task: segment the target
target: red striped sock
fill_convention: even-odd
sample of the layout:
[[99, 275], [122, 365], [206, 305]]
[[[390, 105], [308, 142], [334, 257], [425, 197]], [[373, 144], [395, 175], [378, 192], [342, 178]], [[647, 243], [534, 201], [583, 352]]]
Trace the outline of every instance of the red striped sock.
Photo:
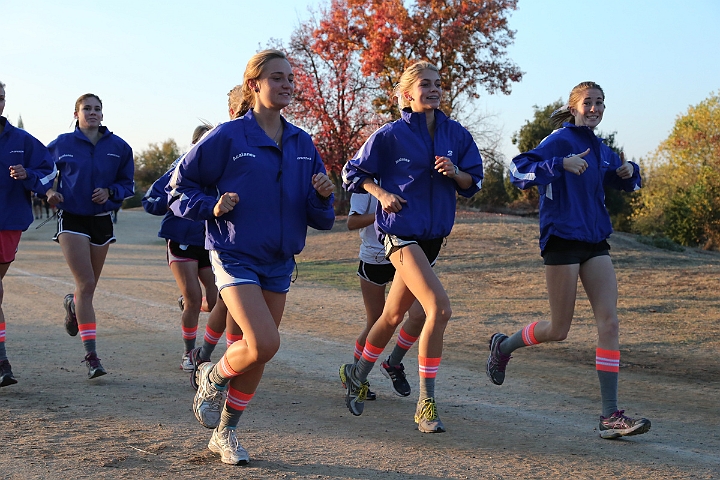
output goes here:
[[223, 378], [229, 379], [235, 377], [240, 374], [234, 370], [230, 365], [225, 354], [221, 359], [218, 363], [219, 372]]
[[96, 340], [96, 323], [86, 323], [82, 324], [78, 324], [79, 331], [82, 341], [84, 342], [88, 340]]
[[6, 336], [6, 322], [2, 322], [1, 324], [0, 322], [0, 342], [5, 342]]
[[402, 328], [398, 334], [397, 341], [397, 346], [402, 349], [406, 351], [412, 347], [419, 337], [414, 337], [410, 335]]
[[597, 348], [596, 351], [596, 370], [617, 373], [619, 373], [620, 353], [618, 350], [608, 350]]
[[228, 386], [226, 403], [229, 407], [239, 411], [244, 411], [254, 395], [254, 393], [244, 393], [236, 389], [231, 386]]
[[362, 354], [362, 358], [369, 362], [374, 364], [377, 360], [380, 354], [383, 352], [384, 348], [380, 348], [372, 345], [367, 339]]
[[196, 339], [198, 327], [197, 326], [193, 327], [189, 327], [181, 326], [183, 340], [194, 340]]
[[234, 334], [226, 333], [226, 344], [228, 347], [238, 341], [242, 340], [243, 338], [243, 334]]
[[419, 368], [419, 373], [420, 377], [427, 378], [435, 378], [437, 374], [438, 369], [441, 362], [441, 358], [430, 358], [418, 356]]
[[526, 346], [537, 345], [535, 344], [541, 343], [535, 338], [534, 331], [536, 326], [538, 322], [535, 322], [528, 325], [523, 329], [522, 334], [523, 341]]
[[363, 345], [362, 345], [356, 340], [354, 352], [354, 358], [356, 362], [359, 360], [363, 353], [364, 347]]
[[213, 330], [208, 326], [206, 326], [204, 337], [204, 341], [216, 346], [222, 336], [223, 332], [216, 332]]

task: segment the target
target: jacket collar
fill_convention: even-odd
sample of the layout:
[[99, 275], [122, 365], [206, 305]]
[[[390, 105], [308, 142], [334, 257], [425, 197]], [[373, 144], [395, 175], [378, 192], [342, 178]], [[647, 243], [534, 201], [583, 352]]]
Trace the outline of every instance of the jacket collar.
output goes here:
[[[414, 112], [409, 109], [411, 108], [406, 108], [401, 111], [401, 118], [413, 129], [419, 128], [420, 125], [426, 125], [426, 114], [423, 112]], [[436, 130], [441, 123], [445, 122], [448, 118], [440, 109], [434, 109], [435, 121], [435, 126]]]
[[[253, 110], [251, 108], [247, 113], [238, 119], [244, 122], [246, 139], [249, 145], [258, 146], [272, 146], [277, 147], [274, 141], [267, 136], [255, 119]], [[283, 140], [299, 133], [300, 129], [286, 120], [281, 114], [281, 120], [284, 125]]]
[[[76, 126], [73, 135], [77, 138], [87, 142], [91, 142], [80, 129], [76, 124]], [[112, 135], [112, 132], [108, 130], [108, 128], [104, 126], [100, 126], [98, 131], [102, 133], [100, 139], [104, 138], [107, 136]]]

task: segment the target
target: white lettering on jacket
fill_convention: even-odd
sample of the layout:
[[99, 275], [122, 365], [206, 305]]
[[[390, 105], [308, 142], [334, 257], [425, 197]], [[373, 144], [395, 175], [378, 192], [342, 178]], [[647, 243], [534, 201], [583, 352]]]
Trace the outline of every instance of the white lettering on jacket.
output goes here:
[[232, 160], [234, 161], [242, 157], [256, 157], [256, 155], [252, 153], [248, 152], [241, 152], [233, 157]]
[[74, 158], [72, 154], [62, 154], [64, 155], [59, 156], [58, 160], [60, 160], [66, 157]]
[[24, 154], [24, 150], [14, 150], [9, 152], [11, 154], [15, 153]]
[[303, 156], [299, 156], [298, 155], [297, 160], [302, 160], [311, 161], [312, 159], [311, 157]]
[[401, 162], [408, 162], [409, 164], [410, 160], [409, 159], [402, 157], [396, 160], [396, 164], [400, 163]]
[[112, 153], [107, 153], [108, 157], [109, 156], [120, 158], [120, 155], [119, 155]]

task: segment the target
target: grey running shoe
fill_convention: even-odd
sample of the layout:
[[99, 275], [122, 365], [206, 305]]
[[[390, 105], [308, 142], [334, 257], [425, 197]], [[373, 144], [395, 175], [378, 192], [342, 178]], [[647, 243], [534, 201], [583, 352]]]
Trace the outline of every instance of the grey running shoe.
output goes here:
[[70, 293], [65, 296], [63, 302], [63, 306], [66, 311], [66, 316], [64, 321], [64, 325], [67, 332], [70, 336], [76, 336], [79, 330], [75, 310], [74, 294]]
[[387, 360], [382, 362], [382, 367], [381, 371], [384, 376], [392, 381], [393, 389], [398, 396], [404, 397], [409, 396], [411, 392], [411, 388], [406, 378], [404, 371], [404, 367], [402, 363], [390, 366]]
[[615, 411], [610, 417], [605, 417], [601, 416], [599, 427], [601, 437], [607, 439], [613, 439], [625, 436], [629, 436], [643, 434], [649, 431], [651, 427], [651, 423], [648, 419], [642, 418], [636, 420], [623, 415], [624, 410]]
[[511, 356], [502, 353], [499, 348], [501, 343], [509, 337], [501, 333], [495, 333], [491, 338], [489, 344], [490, 353], [487, 361], [486, 370], [487, 375], [494, 384], [499, 385], [503, 384], [505, 377], [506, 366], [511, 358]]
[[218, 388], [210, 381], [209, 375], [214, 365], [209, 362], [201, 364], [196, 373], [198, 388], [193, 403], [193, 411], [197, 420], [205, 427], [213, 429], [217, 427], [220, 423], [221, 411], [226, 399], [227, 393], [227, 387]]
[[442, 422], [438, 417], [436, 404], [434, 398], [427, 398], [417, 404], [416, 412], [414, 418], [415, 421], [418, 425], [418, 431], [425, 433], [441, 433], [446, 431]]
[[184, 313], [184, 297], [181, 295], [178, 299], [178, 305], [182, 313], [183, 311]]
[[[369, 390], [368, 391], [366, 395], [366, 401], [374, 401], [378, 398], [377, 397], [376, 393]], [[341, 367], [340, 374], [340, 376], [343, 387], [343, 388], [347, 388], [346, 385], [346, 380], [344, 376], [344, 371]]]
[[180, 367], [184, 372], [193, 372], [194, 368], [190, 357], [191, 352], [187, 352], [183, 354], [181, 362]]
[[219, 428], [215, 428], [208, 445], [210, 450], [221, 455], [221, 459], [223, 463], [234, 465], [246, 465], [250, 462], [248, 453], [239, 442], [236, 435], [236, 431], [234, 427], [227, 427], [220, 430]]
[[197, 347], [189, 352], [190, 361], [192, 365], [192, 368], [190, 378], [190, 383], [194, 390], [198, 390], [197, 376], [196, 376], [199, 366], [203, 363], [209, 362], [211, 359], [203, 359], [200, 357], [201, 347]]
[[88, 379], [96, 378], [107, 374], [106, 370], [105, 370], [95, 352], [90, 352], [85, 356], [84, 361], [88, 369]]
[[3, 387], [15, 384], [18, 382], [14, 377], [9, 361], [7, 359], [0, 362], [0, 387]]
[[352, 379], [352, 369], [355, 367], [351, 364], [345, 364], [340, 366], [339, 374], [342, 382], [345, 387], [346, 391], [345, 401], [348, 408], [353, 415], [358, 416], [362, 414], [364, 409], [364, 402], [366, 399], [369, 388], [369, 382], [366, 381], [361, 384], [356, 384]]

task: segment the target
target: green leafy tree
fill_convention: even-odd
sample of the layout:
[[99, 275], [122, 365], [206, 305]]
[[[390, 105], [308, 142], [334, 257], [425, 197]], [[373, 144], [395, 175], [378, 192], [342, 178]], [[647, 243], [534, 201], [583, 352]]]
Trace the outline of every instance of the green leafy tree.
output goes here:
[[[537, 147], [541, 141], [553, 131], [553, 127], [550, 121], [550, 117], [551, 113], [563, 105], [562, 99], [556, 101], [542, 108], [536, 105], [533, 106], [533, 118], [525, 123], [511, 138], [512, 143], [517, 146], [520, 153], [524, 153]], [[525, 190], [520, 189], [511, 184], [508, 177], [505, 184], [508, 193], [509, 199], [513, 201], [513, 207], [529, 207], [537, 210], [539, 203], [539, 196], [537, 188], [533, 187]]]
[[685, 114], [678, 117], [669, 136], [647, 160], [644, 177], [644, 186], [634, 203], [633, 226], [638, 233], [649, 235], [665, 235], [679, 244], [689, 246], [699, 245], [707, 249], [720, 249], [720, 93], [714, 93], [697, 105], [691, 106]]
[[135, 154], [134, 158], [135, 166], [135, 188], [136, 192], [135, 196], [129, 199], [124, 202], [124, 208], [128, 208], [140, 206], [140, 201], [143, 196], [152, 183], [165, 173], [173, 162], [181, 155], [178, 145], [172, 138], [160, 143], [149, 144], [147, 149]]

